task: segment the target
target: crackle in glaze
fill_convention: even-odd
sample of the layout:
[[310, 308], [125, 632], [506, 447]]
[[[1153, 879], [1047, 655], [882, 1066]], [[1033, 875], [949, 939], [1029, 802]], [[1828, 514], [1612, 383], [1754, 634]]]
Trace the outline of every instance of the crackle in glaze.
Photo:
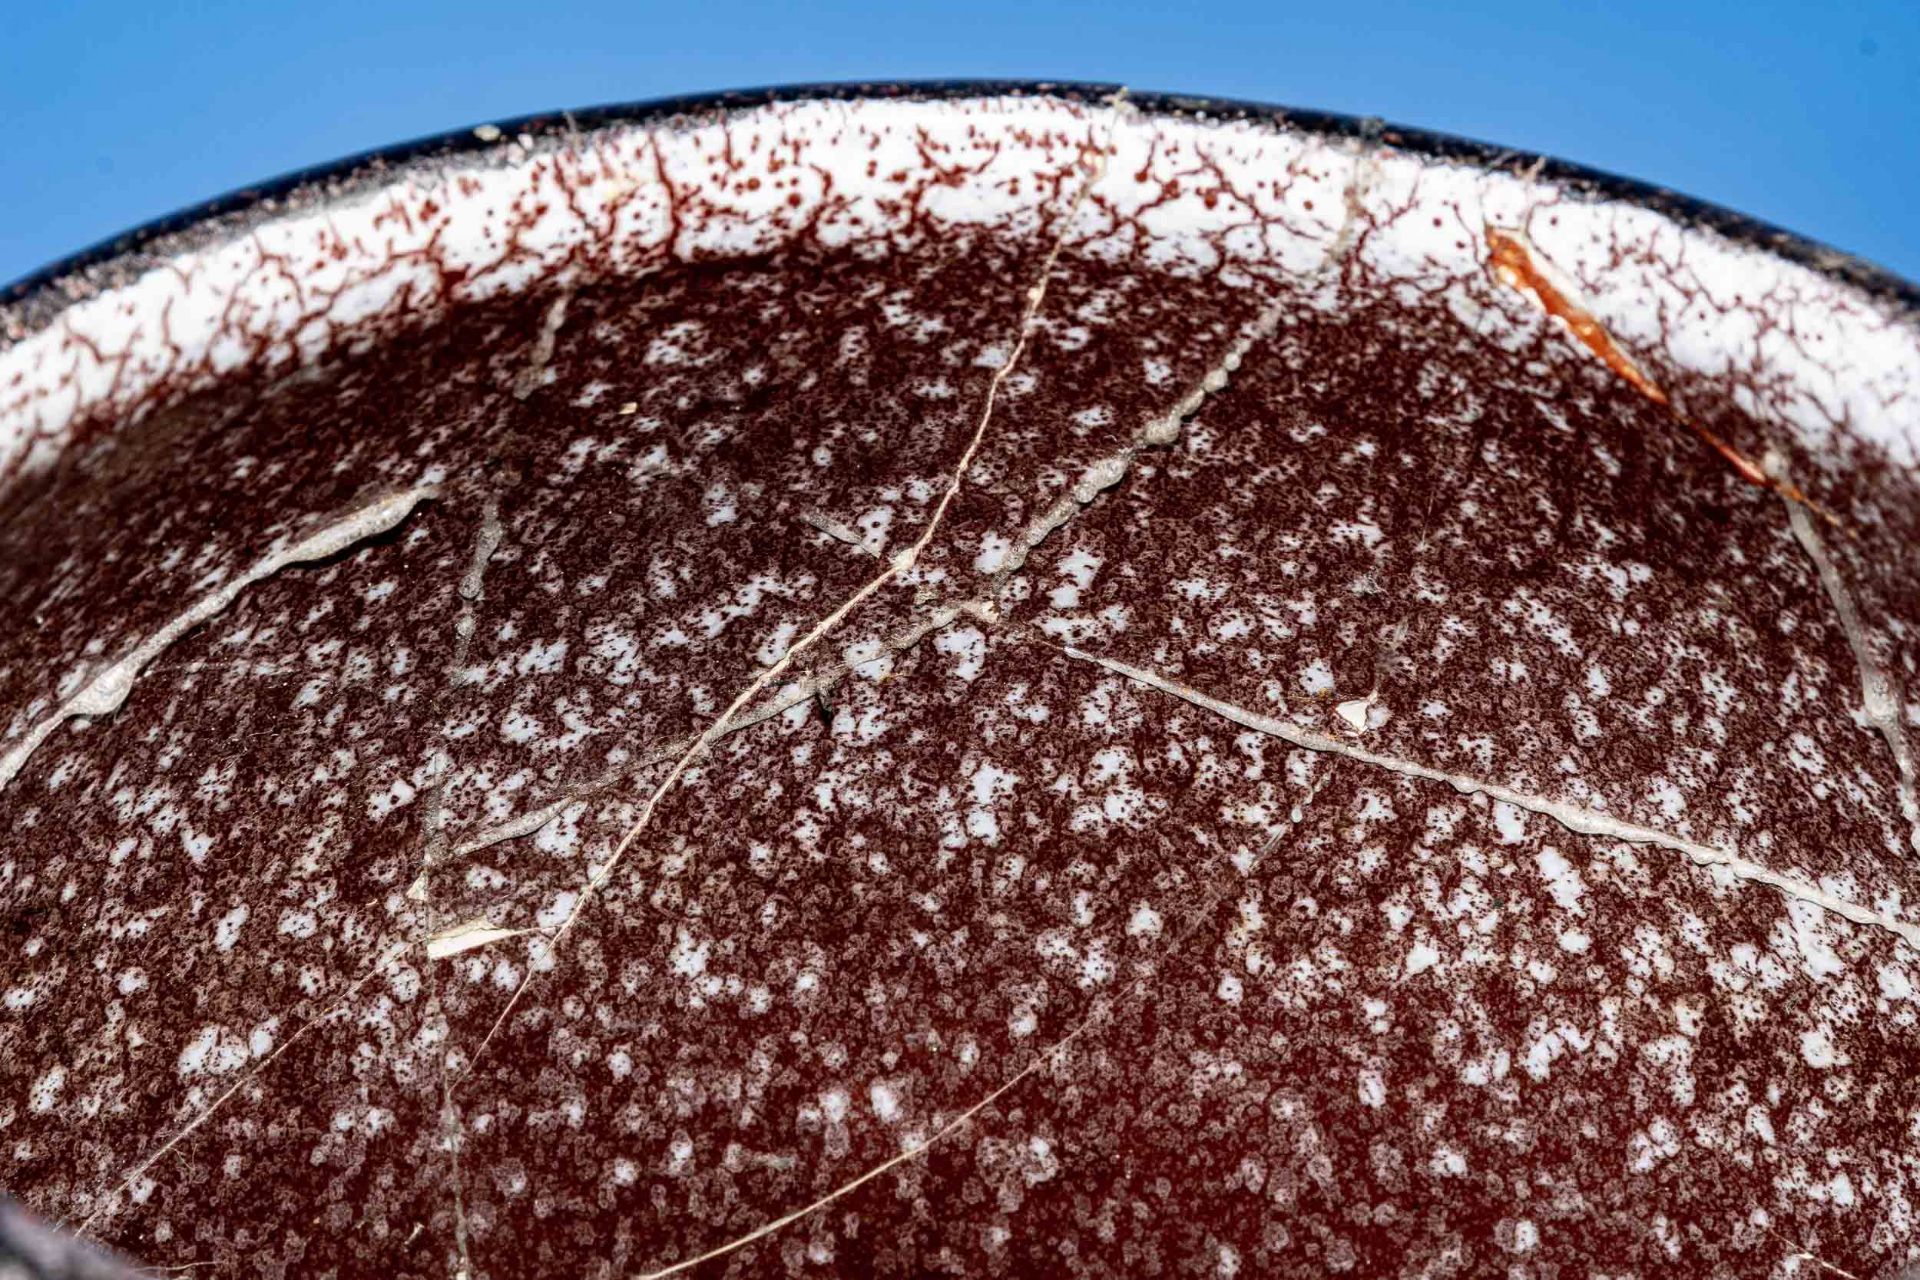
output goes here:
[[[1910, 781], [1920, 597], [1920, 332], [1911, 316], [1833, 277], [1632, 205], [1373, 141], [1046, 94], [794, 102], [522, 140], [410, 166], [222, 230], [10, 332], [0, 355], [0, 752], [0, 1188], [147, 1263], [229, 1274], [457, 1276], [828, 1273], [1873, 1275], [1920, 1251], [1920, 865]], [[1531, 294], [1488, 271], [1488, 227], [1509, 229], [1674, 406], [1655, 404]], [[1830, 523], [1763, 482], [1788, 473]], [[1772, 470], [1746, 476], [1689, 427]]]

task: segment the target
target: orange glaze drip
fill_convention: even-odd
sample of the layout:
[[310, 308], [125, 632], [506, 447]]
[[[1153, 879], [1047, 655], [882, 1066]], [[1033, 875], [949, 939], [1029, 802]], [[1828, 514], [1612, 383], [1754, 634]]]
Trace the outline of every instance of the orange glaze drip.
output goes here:
[[1839, 522], [1809, 499], [1796, 485], [1779, 481], [1717, 434], [1681, 416], [1666, 393], [1622, 351], [1601, 322], [1582, 304], [1559, 289], [1535, 263], [1530, 247], [1522, 235], [1488, 225], [1485, 232], [1492, 272], [1502, 282], [1533, 297], [1547, 313], [1560, 319], [1571, 334], [1627, 383], [1679, 421], [1722, 456], [1744, 480], [1803, 505], [1837, 528]]
[[1654, 403], [1670, 408], [1668, 395], [1622, 352], [1601, 323], [1579, 302], [1566, 296], [1539, 270], [1525, 241], [1518, 235], [1488, 225], [1486, 233], [1493, 273], [1510, 287], [1532, 294], [1546, 312], [1561, 319], [1576, 339], [1597, 355], [1608, 367]]

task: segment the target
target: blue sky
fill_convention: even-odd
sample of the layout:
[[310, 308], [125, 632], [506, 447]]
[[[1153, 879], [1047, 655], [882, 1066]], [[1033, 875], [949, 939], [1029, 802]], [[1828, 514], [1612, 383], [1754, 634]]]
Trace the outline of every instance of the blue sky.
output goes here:
[[275, 174], [388, 142], [532, 111], [791, 81], [978, 76], [1094, 79], [1371, 115], [1584, 161], [1728, 205], [1920, 277], [1920, 0], [1835, 0], [1829, 3], [1543, 0], [1528, 4], [1377, 0], [1360, 3], [988, 3], [934, 7], [876, 3], [583, 3], [476, 0], [423, 4], [209, 0], [19, 0], [0, 25], [0, 118], [5, 124], [5, 177], [0, 179], [0, 283], [161, 213]]

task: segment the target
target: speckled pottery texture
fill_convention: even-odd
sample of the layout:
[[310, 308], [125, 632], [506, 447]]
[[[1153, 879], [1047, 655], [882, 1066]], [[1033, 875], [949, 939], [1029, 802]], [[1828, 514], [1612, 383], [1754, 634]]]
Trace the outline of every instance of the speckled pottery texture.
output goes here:
[[1920, 869], [1910, 740], [1920, 734], [1920, 295], [1901, 281], [1741, 218], [1571, 167], [1372, 124], [1081, 86], [789, 90], [523, 121], [351, 162], [175, 219], [14, 287], [0, 326], [0, 1190], [141, 1263], [211, 1275], [490, 1277], [639, 1275], [1884, 1276], [1920, 1254]]

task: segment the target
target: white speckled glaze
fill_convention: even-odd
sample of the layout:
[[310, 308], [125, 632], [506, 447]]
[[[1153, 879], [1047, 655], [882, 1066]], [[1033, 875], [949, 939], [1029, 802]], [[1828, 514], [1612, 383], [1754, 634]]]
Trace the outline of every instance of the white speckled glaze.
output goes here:
[[[1082, 103], [1028, 97], [961, 101], [875, 100], [781, 102], [725, 119], [610, 126], [584, 135], [499, 140], [496, 151], [419, 164], [316, 210], [260, 220], [238, 237], [168, 258], [131, 283], [76, 302], [49, 328], [0, 348], [0, 468], [45, 465], [76, 417], [127, 413], [184, 375], [199, 386], [243, 364], [307, 359], [361, 322], [423, 305], [477, 299], [586, 268], [643, 271], [659, 262], [766, 252], [801, 234], [839, 245], [939, 229], [1038, 219], [1058, 177], [1052, 148], [1006, 150], [1003, 139], [1015, 130], [1077, 146], [1095, 126]], [[1084, 211], [1091, 252], [1131, 246], [1100, 243], [1100, 219], [1123, 216], [1164, 270], [1211, 274], [1231, 288], [1248, 276], [1313, 266], [1344, 217], [1343, 194], [1352, 188], [1371, 222], [1363, 253], [1412, 288], [1440, 286], [1480, 266], [1482, 225], [1524, 226], [1545, 257], [1573, 273], [1598, 315], [1621, 340], [1658, 346], [1677, 367], [1711, 376], [1746, 375], [1765, 387], [1765, 403], [1748, 404], [1815, 446], [1843, 422], [1912, 464], [1920, 437], [1920, 335], [1892, 309], [1805, 266], [1618, 200], [1586, 198], [1535, 177], [1354, 143], [1268, 121], [1178, 120], [1130, 112], [1114, 128], [1101, 208]], [[897, 175], [923, 167], [922, 147], [956, 178], [906, 206]], [[1170, 199], [1164, 182], [1182, 171], [1201, 178]], [[672, 215], [678, 200], [707, 210], [692, 226]]]
[[[0, 321], [0, 1013], [0, 1189], [142, 1262], [231, 1275], [1064, 1274], [1894, 1276], [1920, 1251], [1920, 834], [1909, 741], [1920, 728], [1920, 337], [1909, 289], [1622, 187], [1374, 129], [1039, 89], [818, 96], [606, 118], [355, 169], [45, 286]], [[1498, 273], [1497, 244], [1526, 245], [1526, 273]]]

